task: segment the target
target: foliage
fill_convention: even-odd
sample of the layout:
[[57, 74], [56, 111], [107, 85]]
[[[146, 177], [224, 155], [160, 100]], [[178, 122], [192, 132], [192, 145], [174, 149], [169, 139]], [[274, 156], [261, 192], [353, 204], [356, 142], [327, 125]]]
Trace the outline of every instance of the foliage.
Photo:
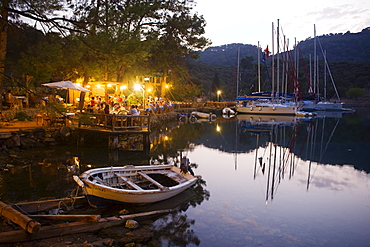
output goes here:
[[48, 116], [55, 117], [63, 115], [63, 116], [67, 113], [67, 109], [62, 103], [48, 102], [47, 102], [45, 106], [40, 106], [41, 111], [45, 112]]
[[28, 113], [22, 112], [18, 112], [16, 113], [14, 118], [19, 120], [20, 121], [31, 121], [32, 119], [32, 117], [28, 115], [26, 114]]
[[[137, 76], [150, 75], [167, 77], [169, 72], [187, 77], [183, 67], [185, 55], [194, 57], [193, 50], [202, 49], [210, 43], [203, 35], [205, 31], [205, 21], [203, 17], [192, 11], [191, 4], [186, 1], [178, 0], [153, 1], [141, 0], [128, 1], [124, 0], [113, 1], [108, 0], [94, 1], [84, 1], [72, 0], [60, 1], [50, 0], [48, 1], [35, 1], [29, 3], [25, 1], [10, 1], [10, 5], [6, 10], [14, 14], [8, 21], [13, 21], [15, 33], [11, 34], [13, 42], [8, 46], [13, 48], [7, 57], [7, 70], [5, 74], [9, 75], [9, 84], [16, 84], [27, 87], [28, 83], [24, 82], [25, 75], [32, 81], [31, 88], [35, 82], [44, 82], [62, 80], [75, 80], [83, 77], [86, 83], [91, 79], [124, 82], [133, 82]], [[19, 17], [28, 18], [41, 24], [43, 33], [19, 21]], [[187, 83], [186, 79], [180, 78], [183, 82]], [[29, 39], [27, 37], [38, 37]]]
[[[370, 27], [369, 27], [362, 30], [362, 32], [356, 33], [350, 33], [350, 32], [334, 34], [329, 34], [318, 36], [317, 49], [318, 55], [322, 60], [322, 53], [320, 47], [320, 43], [322, 48], [327, 54], [327, 60], [333, 62], [368, 62], [370, 61]], [[308, 38], [307, 40], [303, 41], [298, 44], [298, 50], [304, 57], [308, 57], [308, 54], [312, 54], [314, 50], [314, 38]]]
[[347, 91], [346, 92], [346, 96], [351, 98], [355, 98], [357, 99], [359, 97], [364, 97], [365, 95], [364, 91], [360, 88], [351, 88]]
[[[211, 47], [205, 50], [199, 52], [199, 60], [204, 63], [189, 61], [189, 69], [192, 76], [203, 83], [205, 90], [211, 90], [212, 80], [216, 71], [224, 85], [222, 90], [225, 91], [228, 99], [234, 99], [236, 94], [236, 82], [237, 52], [240, 48], [240, 68], [239, 95], [247, 94], [254, 91], [258, 91], [257, 72], [257, 51], [256, 46], [239, 44], [232, 44], [214, 47]], [[359, 33], [353, 34], [348, 33], [344, 34], [326, 35], [319, 37], [322, 46], [326, 51], [331, 74], [339, 92], [339, 96], [344, 96], [346, 91], [351, 87], [366, 88], [370, 88], [370, 57], [369, 38], [370, 30], [368, 28]], [[303, 94], [307, 94], [310, 75], [309, 68], [310, 63], [308, 55], [313, 53], [313, 41], [311, 38], [304, 41], [300, 42], [298, 47], [301, 55], [298, 80]], [[267, 91], [271, 90], [271, 58], [269, 58], [266, 63], [261, 63], [261, 91]], [[320, 79], [319, 85], [320, 89], [319, 91], [323, 93], [324, 77], [324, 63], [322, 55], [319, 58], [318, 72]], [[328, 82], [327, 95], [330, 98], [334, 96], [335, 92], [330, 80], [330, 76], [327, 73], [326, 78]], [[360, 39], [362, 45], [352, 45], [358, 43]]]

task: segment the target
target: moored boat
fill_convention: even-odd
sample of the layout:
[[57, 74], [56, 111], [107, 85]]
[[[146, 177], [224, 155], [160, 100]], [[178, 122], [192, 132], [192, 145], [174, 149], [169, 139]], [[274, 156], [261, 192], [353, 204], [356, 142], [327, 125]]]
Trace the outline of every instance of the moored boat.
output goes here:
[[217, 119], [215, 118], [217, 117], [216, 114], [210, 113], [206, 113], [197, 111], [193, 111], [192, 113], [191, 111], [191, 115], [192, 115], [199, 118], [205, 118], [211, 120]]
[[297, 107], [295, 106], [276, 103], [272, 103], [268, 101], [260, 101], [262, 100], [255, 102], [248, 102], [244, 101], [237, 104], [236, 109], [237, 113], [250, 114], [266, 114], [285, 115], [296, 115]]
[[81, 188], [83, 192], [90, 202], [99, 201], [133, 203], [142, 204], [155, 202], [164, 200], [174, 196], [182, 192], [195, 184], [199, 177], [191, 174], [185, 169], [181, 169], [172, 165], [151, 165], [147, 166], [134, 166], [112, 167], [97, 168], [86, 171], [79, 176], [74, 176], [74, 179]]

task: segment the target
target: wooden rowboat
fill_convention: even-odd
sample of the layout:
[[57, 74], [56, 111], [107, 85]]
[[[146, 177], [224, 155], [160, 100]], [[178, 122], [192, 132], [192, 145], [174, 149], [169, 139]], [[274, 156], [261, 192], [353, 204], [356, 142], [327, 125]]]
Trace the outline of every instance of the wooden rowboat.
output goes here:
[[198, 118], [205, 118], [211, 120], [215, 120], [217, 118], [216, 114], [210, 113], [206, 113], [197, 111], [193, 111], [192, 113], [191, 111], [191, 115], [192, 115]]
[[174, 196], [182, 192], [195, 184], [199, 177], [191, 175], [189, 172], [184, 173], [181, 168], [171, 165], [150, 165], [148, 166], [134, 166], [112, 167], [99, 168], [88, 170], [79, 176], [74, 176], [74, 179], [81, 188], [83, 192], [90, 202], [99, 201], [146, 204], [164, 200]]

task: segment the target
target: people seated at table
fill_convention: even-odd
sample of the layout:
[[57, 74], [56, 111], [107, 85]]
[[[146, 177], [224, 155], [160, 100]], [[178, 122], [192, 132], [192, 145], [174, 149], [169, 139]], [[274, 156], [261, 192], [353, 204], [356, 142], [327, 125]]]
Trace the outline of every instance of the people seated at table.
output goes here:
[[131, 115], [140, 115], [140, 111], [138, 109], [136, 105], [132, 105], [130, 110], [128, 114]]
[[115, 103], [112, 108], [110, 112], [110, 114], [114, 114], [118, 115], [121, 110], [121, 108], [119, 104], [120, 103]]

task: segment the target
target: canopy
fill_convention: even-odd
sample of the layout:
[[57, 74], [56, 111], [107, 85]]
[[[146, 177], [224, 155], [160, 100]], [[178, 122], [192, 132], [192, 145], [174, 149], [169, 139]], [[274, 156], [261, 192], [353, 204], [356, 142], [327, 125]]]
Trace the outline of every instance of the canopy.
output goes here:
[[58, 81], [60, 82], [46, 83], [41, 85], [46, 86], [53, 88], [66, 89], [81, 91], [84, 92], [91, 92], [91, 91], [77, 84], [70, 81]]

